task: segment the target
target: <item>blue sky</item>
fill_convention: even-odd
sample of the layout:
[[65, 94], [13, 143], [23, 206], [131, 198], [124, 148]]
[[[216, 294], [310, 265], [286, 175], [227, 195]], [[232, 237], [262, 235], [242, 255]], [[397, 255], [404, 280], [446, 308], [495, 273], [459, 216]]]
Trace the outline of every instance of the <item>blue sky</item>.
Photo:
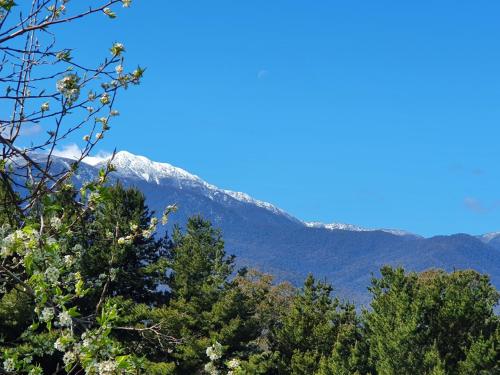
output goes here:
[[243, 192], [273, 203], [301, 219], [327, 222], [338, 221], [373, 227], [401, 228], [425, 235], [465, 232], [474, 234], [500, 230], [500, 34], [499, 1], [307, 1], [136, 1], [112, 23], [101, 17], [68, 28], [61, 42], [80, 47], [75, 53], [90, 62], [107, 53], [111, 41], [125, 43], [129, 67], [138, 63], [148, 68], [143, 84], [124, 93], [117, 104], [122, 114], [101, 146], [103, 150], [122, 149], [179, 166], [218, 186]]

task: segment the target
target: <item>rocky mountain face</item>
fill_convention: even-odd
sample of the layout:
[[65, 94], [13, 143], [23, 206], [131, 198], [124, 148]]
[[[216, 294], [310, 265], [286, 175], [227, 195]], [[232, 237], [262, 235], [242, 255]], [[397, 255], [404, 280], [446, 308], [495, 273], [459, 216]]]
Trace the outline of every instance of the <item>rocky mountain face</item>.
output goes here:
[[[372, 274], [376, 275], [381, 266], [386, 264], [401, 265], [410, 270], [419, 271], [430, 268], [441, 268], [447, 270], [471, 268], [490, 275], [495, 285], [500, 289], [500, 233], [473, 236], [464, 234], [426, 238], [400, 230], [388, 229], [369, 229], [347, 224], [336, 223], [330, 224], [303, 222], [271, 204], [254, 199], [246, 194], [220, 189], [185, 171], [166, 163], [159, 163], [125, 152], [118, 152], [113, 162], [117, 170], [112, 176], [127, 186], [138, 187], [146, 196], [149, 207], [160, 214], [166, 205], [174, 203], [180, 208], [171, 218], [171, 222], [182, 226], [191, 215], [202, 215], [222, 230], [228, 253], [236, 255], [238, 265], [254, 267], [274, 274], [280, 279], [287, 279], [299, 285], [309, 272], [331, 282], [339, 295], [362, 305], [370, 299], [367, 289]], [[77, 178], [80, 182], [95, 175], [104, 162], [93, 165], [83, 165]], [[61, 169], [70, 162], [61, 157], [57, 162]]]

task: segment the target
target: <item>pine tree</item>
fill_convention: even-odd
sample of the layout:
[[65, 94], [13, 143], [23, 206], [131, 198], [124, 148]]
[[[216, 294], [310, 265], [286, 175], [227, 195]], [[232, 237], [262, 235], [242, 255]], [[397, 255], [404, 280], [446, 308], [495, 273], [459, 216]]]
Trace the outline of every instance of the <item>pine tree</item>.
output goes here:
[[322, 358], [331, 354], [333, 348], [342, 325], [355, 324], [355, 312], [352, 306], [348, 304], [341, 304], [337, 299], [331, 298], [332, 287], [328, 284], [316, 281], [313, 276], [309, 274], [300, 293], [296, 295], [289, 310], [285, 314], [272, 333], [272, 348], [279, 353], [279, 373], [286, 374], [312, 374], [317, 371]]
[[372, 281], [371, 291], [373, 295], [370, 312], [365, 314], [365, 322], [367, 329], [367, 339], [370, 344], [370, 357], [378, 374], [407, 374], [448, 373], [453, 374], [457, 373], [460, 362], [464, 361], [471, 345], [483, 335], [490, 336], [495, 329], [493, 307], [498, 299], [498, 293], [491, 285], [488, 278], [473, 271], [458, 271], [448, 274], [443, 271], [428, 271], [420, 274], [412, 273], [406, 274], [402, 268], [394, 269], [385, 266], [381, 271], [382, 277]]

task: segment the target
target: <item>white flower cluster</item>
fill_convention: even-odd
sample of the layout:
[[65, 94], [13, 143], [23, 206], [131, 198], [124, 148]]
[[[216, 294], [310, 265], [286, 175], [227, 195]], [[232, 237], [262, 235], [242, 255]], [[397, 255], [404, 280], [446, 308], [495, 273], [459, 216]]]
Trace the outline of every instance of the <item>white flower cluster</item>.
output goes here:
[[111, 360], [107, 360], [107, 361], [100, 362], [98, 365], [98, 373], [101, 375], [114, 375], [117, 368], [117, 365], [115, 361]]
[[54, 348], [59, 351], [63, 353], [66, 349], [68, 344], [68, 338], [64, 336], [60, 336], [54, 343]]
[[75, 74], [70, 74], [57, 81], [56, 87], [59, 92], [66, 98], [71, 102], [73, 102], [77, 100], [80, 94], [80, 88], [79, 84], [80, 78]]
[[69, 267], [74, 264], [75, 260], [74, 256], [72, 255], [65, 255], [64, 258], [64, 262], [67, 267]]
[[101, 104], [105, 105], [110, 103], [110, 98], [108, 93], [103, 93], [101, 97], [100, 96], [100, 100]]
[[84, 332], [81, 336], [82, 342], [82, 346], [85, 348], [90, 347], [92, 344], [94, 340], [93, 336], [88, 332]]
[[44, 322], [48, 322], [52, 320], [53, 319], [55, 314], [54, 309], [55, 308], [49, 308], [47, 307], [43, 309], [40, 315], [40, 320]]
[[60, 229], [62, 225], [62, 221], [59, 217], [55, 216], [51, 218], [50, 223], [51, 227], [56, 230], [58, 230]]
[[110, 50], [113, 56], [118, 56], [122, 54], [125, 50], [125, 48], [123, 44], [121, 43], [114, 43]]
[[51, 266], [47, 268], [44, 274], [45, 274], [45, 277], [49, 283], [53, 284], [57, 283], [57, 282], [59, 278], [59, 270], [55, 267]]
[[71, 365], [77, 361], [77, 355], [75, 352], [71, 351], [67, 351], [64, 355], [63, 357], [63, 361], [66, 366], [69, 365]]
[[7, 229], [2, 229], [1, 233], [3, 238], [0, 238], [0, 256], [9, 256], [16, 252], [20, 252], [20, 251], [24, 250], [26, 244], [29, 242], [30, 238], [26, 233], [21, 230], [17, 230], [7, 235]]
[[3, 363], [3, 367], [6, 372], [14, 372], [15, 370], [15, 363], [13, 359], [11, 358], [7, 358]]
[[211, 359], [209, 360], [214, 361], [221, 358], [223, 349], [221, 344], [220, 343], [216, 341], [213, 345], [208, 347], [206, 350], [206, 355]]
[[204, 367], [204, 369], [208, 374], [213, 375], [218, 375], [219, 373], [219, 372], [215, 365], [211, 362], [208, 362]]
[[240, 362], [237, 358], [233, 358], [227, 363], [227, 367], [232, 370], [236, 369], [240, 366]]
[[76, 255], [80, 255], [80, 254], [83, 250], [83, 248], [81, 244], [77, 244], [73, 246], [72, 250]]
[[59, 321], [59, 325], [63, 327], [70, 327], [72, 324], [72, 318], [68, 312], [66, 311], [62, 311], [64, 312], [59, 313], [58, 317]]

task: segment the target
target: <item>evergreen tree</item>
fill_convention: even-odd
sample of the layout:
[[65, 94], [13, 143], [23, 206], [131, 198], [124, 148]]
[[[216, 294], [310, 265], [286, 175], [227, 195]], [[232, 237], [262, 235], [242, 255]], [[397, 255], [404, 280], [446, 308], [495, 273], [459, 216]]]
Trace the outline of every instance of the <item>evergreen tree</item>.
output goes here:
[[494, 333], [487, 338], [481, 336], [474, 341], [467, 351], [465, 359], [459, 363], [459, 375], [475, 374], [480, 375], [500, 374], [500, 325], [497, 317], [497, 328]]
[[208, 360], [205, 351], [215, 340], [223, 345], [226, 355], [236, 352], [242, 353], [246, 343], [259, 334], [252, 321], [253, 309], [242, 292], [228, 280], [234, 268], [234, 257], [226, 255], [220, 231], [213, 228], [210, 223], [198, 216], [189, 219], [184, 234], [177, 226], [174, 230], [171, 244], [168, 252], [169, 270], [168, 284], [170, 296], [169, 306], [165, 308], [165, 314], [175, 315], [183, 317], [172, 326], [173, 331], [182, 338], [182, 343], [176, 347], [172, 357], [179, 362], [178, 373], [193, 373], [200, 370]]
[[337, 299], [331, 298], [332, 287], [325, 283], [316, 281], [313, 276], [309, 274], [300, 293], [295, 296], [290, 308], [272, 332], [272, 348], [279, 353], [279, 360], [278, 365], [280, 374], [313, 374], [318, 370], [321, 359], [330, 355], [342, 326], [352, 324], [356, 324], [355, 311], [352, 305], [340, 303]]
[[[157, 288], [166, 282], [166, 273], [165, 250], [163, 241], [155, 239], [150, 227], [157, 220], [149, 210], [146, 204], [144, 195], [138, 190], [134, 188], [124, 188], [120, 183], [116, 185], [104, 188], [101, 194], [103, 198], [94, 211], [92, 217], [87, 218], [76, 235], [81, 237], [80, 243], [83, 243], [81, 262], [82, 274], [86, 279], [95, 283], [104, 283], [108, 282], [102, 275], [112, 274], [108, 287], [108, 295], [115, 296], [119, 295], [132, 300], [149, 304], [159, 303], [162, 299], [162, 293]], [[99, 298], [99, 296], [90, 294], [90, 298]]]
[[443, 271], [428, 271], [421, 274], [412, 273], [406, 274], [402, 268], [394, 269], [385, 266], [381, 271], [382, 277], [372, 281], [371, 291], [373, 295], [370, 312], [365, 314], [367, 337], [370, 347], [371, 360], [378, 374], [416, 374], [445, 373], [454, 374], [458, 372], [459, 363], [464, 360], [473, 343], [483, 335], [490, 336], [495, 330], [493, 307], [498, 299], [498, 293], [491, 285], [488, 278], [473, 271], [458, 271], [448, 274]]

